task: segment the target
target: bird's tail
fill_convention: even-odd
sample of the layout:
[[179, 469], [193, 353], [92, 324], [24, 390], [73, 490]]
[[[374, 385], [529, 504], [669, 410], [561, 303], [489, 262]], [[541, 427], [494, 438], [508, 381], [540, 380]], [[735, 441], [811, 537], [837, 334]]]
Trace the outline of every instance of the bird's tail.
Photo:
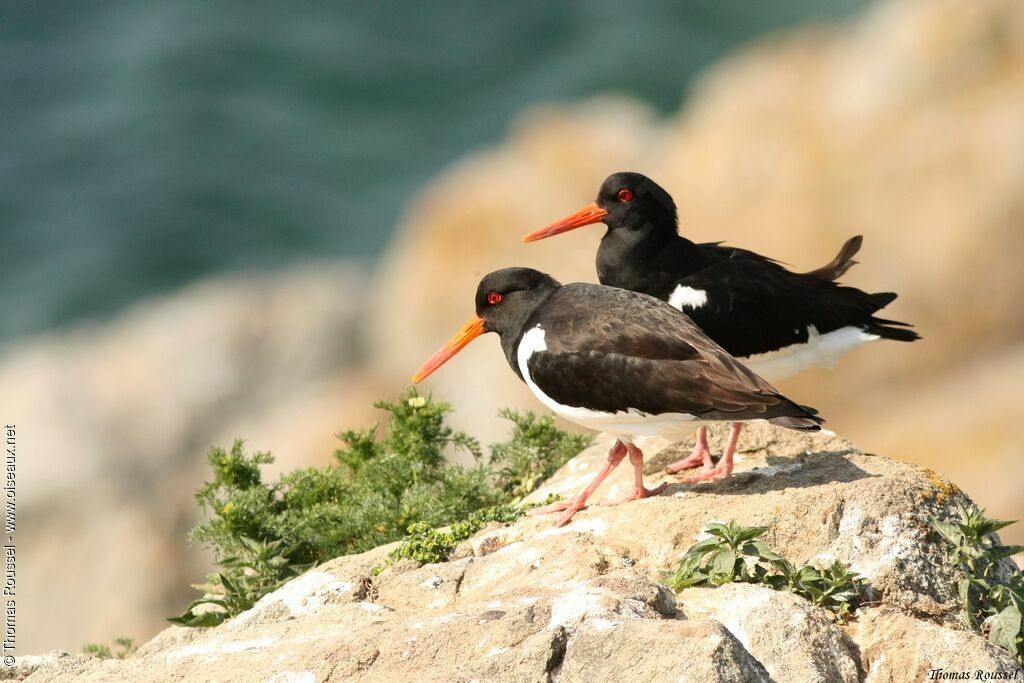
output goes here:
[[864, 331], [870, 334], [874, 334], [884, 339], [906, 342], [911, 342], [922, 338], [915, 330], [909, 329], [912, 325], [902, 322], [879, 318], [872, 317], [868, 324], [863, 327]]
[[[835, 281], [858, 263], [852, 258], [860, 251], [863, 241], [862, 235], [856, 235], [845, 242], [834, 259], [820, 268], [805, 273], [806, 276], [829, 282]], [[912, 325], [897, 321], [872, 317], [862, 329], [869, 334], [873, 334], [885, 339], [908, 342], [922, 338], [911, 329]], [[866, 313], [871, 314], [884, 308], [898, 298], [895, 292], [882, 292], [870, 294], [848, 287], [840, 287], [851, 295], [857, 303]]]
[[861, 235], [856, 235], [845, 242], [834, 259], [820, 268], [804, 273], [808, 276], [827, 281], [835, 281], [857, 263], [852, 257], [861, 249], [863, 239]]
[[791, 403], [791, 408], [803, 414], [782, 416], [769, 418], [767, 421], [775, 425], [799, 431], [814, 432], [820, 431], [824, 419], [818, 416], [818, 411], [811, 407]]

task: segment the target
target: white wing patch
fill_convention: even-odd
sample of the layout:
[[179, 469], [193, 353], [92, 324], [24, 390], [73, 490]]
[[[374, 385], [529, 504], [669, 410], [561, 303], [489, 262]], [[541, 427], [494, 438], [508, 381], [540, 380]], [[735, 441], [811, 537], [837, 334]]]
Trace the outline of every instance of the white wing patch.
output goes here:
[[672, 413], [653, 415], [632, 409], [615, 413], [596, 411], [585, 408], [562, 405], [547, 395], [531, 378], [528, 369], [528, 360], [533, 354], [547, 350], [544, 329], [538, 325], [524, 334], [517, 351], [517, 362], [525, 382], [540, 402], [561, 417], [587, 428], [620, 436], [628, 442], [632, 436], [661, 436], [667, 439], [692, 433], [692, 427], [688, 426], [696, 417], [688, 414]]
[[832, 367], [841, 356], [864, 344], [880, 339], [878, 335], [870, 334], [857, 327], [849, 326], [821, 335], [811, 324], [808, 328], [808, 338], [806, 343], [795, 344], [770, 352], [748, 356], [739, 360], [761, 377], [771, 382], [789, 377], [811, 367]]
[[684, 306], [693, 309], [699, 308], [707, 303], [707, 292], [704, 290], [699, 290], [686, 286], [678, 285], [669, 297], [668, 303], [682, 312]]

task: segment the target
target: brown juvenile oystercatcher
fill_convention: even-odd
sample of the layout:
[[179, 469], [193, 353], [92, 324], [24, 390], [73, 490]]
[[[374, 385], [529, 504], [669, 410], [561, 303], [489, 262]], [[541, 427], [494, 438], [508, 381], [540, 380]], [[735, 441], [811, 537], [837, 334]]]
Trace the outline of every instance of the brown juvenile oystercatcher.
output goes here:
[[[870, 293], [835, 282], [852, 266], [863, 239], [857, 235], [846, 242], [834, 260], [813, 272], [793, 273], [771, 258], [718, 243], [695, 243], [678, 234], [676, 205], [670, 195], [654, 181], [638, 173], [621, 172], [611, 175], [602, 183], [596, 201], [577, 212], [523, 237], [526, 243], [602, 221], [607, 227], [595, 259], [600, 283], [652, 295], [688, 315], [713, 340], [761, 376], [774, 382], [811, 367], [831, 367], [842, 355], [868, 342], [885, 339], [909, 342], [920, 338], [907, 324], [873, 316], [897, 297], [896, 293]], [[732, 472], [732, 459], [724, 457], [713, 468], [704, 426], [699, 428], [692, 455], [666, 468], [671, 474], [703, 463], [705, 472], [681, 480], [688, 483], [726, 477]]]
[[665, 484], [651, 491], [643, 486], [643, 453], [632, 443], [635, 436], [656, 435], [672, 439], [692, 421], [731, 421], [734, 425], [726, 453], [730, 459], [736, 446], [741, 421], [760, 419], [795, 430], [818, 431], [821, 420], [813, 409], [793, 403], [710, 340], [689, 318], [659, 299], [623, 289], [583, 283], [562, 285], [545, 273], [526, 268], [508, 268], [488, 274], [480, 281], [475, 298], [476, 315], [412, 377], [413, 384], [422, 381], [480, 334], [496, 331], [509, 365], [544, 405], [569, 421], [618, 436], [602, 470], [576, 499], [543, 508], [539, 512], [564, 511], [557, 524], [565, 524], [627, 454], [636, 474], [634, 490], [618, 503], [658, 494]]

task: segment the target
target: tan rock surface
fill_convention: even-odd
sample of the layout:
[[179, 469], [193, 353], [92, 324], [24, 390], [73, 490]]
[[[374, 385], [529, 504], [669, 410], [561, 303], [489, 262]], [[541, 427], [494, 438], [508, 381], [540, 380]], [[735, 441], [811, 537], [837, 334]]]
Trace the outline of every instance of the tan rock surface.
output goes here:
[[[1009, 668], [1014, 660], [959, 624], [954, 574], [927, 523], [928, 514], [951, 517], [956, 504], [968, 502], [958, 489], [928, 470], [860, 452], [847, 441], [831, 436], [810, 436], [765, 426], [750, 430], [750, 444], [732, 480], [695, 486], [672, 485], [663, 496], [619, 506], [591, 506], [564, 528], [553, 528], [551, 516], [525, 517], [512, 526], [486, 528], [464, 546], [460, 558], [441, 564], [396, 563], [374, 576], [392, 546], [334, 560], [307, 572], [220, 627], [203, 631], [170, 628], [127, 661], [104, 661], [58, 654], [17, 663], [32, 683], [123, 680], [314, 681], [478, 680], [495, 681], [695, 680], [724, 681], [919, 681], [923, 666]], [[688, 589], [675, 596], [659, 582], [708, 521], [729, 519], [770, 526], [767, 543], [794, 561], [838, 558], [849, 562], [872, 581], [872, 607], [846, 628], [837, 627], [826, 612], [793, 595], [749, 585]], [[662, 450], [648, 446], [654, 463], [671, 457], [686, 444]], [[603, 444], [579, 456], [590, 468], [599, 462]], [[570, 463], [551, 485], [583, 473]]]
[[[688, 588], [680, 594], [679, 601], [687, 618], [712, 619], [721, 623], [737, 638], [746, 650], [764, 665], [773, 681], [826, 681], [838, 683], [857, 683], [863, 677], [856, 646], [825, 612], [798, 596], [761, 586], [745, 584], [731, 584], [715, 588]], [[784, 631], [786, 637], [780, 637], [780, 630]]]
[[1016, 660], [1004, 650], [969, 632], [942, 628], [931, 623], [883, 607], [866, 609], [846, 629], [859, 647], [862, 667], [870, 673], [867, 679], [870, 683], [928, 680], [929, 670], [942, 669], [949, 673], [967, 672], [973, 678], [977, 672], [1003, 672], [1009, 675], [1002, 680], [1021, 680], [1024, 676]]

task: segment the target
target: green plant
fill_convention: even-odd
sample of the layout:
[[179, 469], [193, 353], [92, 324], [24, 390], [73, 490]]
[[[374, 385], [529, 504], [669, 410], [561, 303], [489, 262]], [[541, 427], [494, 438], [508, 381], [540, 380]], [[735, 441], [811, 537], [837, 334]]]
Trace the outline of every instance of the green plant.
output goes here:
[[[456, 546], [492, 522], [509, 524], [517, 520], [532, 508], [549, 505], [561, 499], [560, 495], [551, 492], [542, 502], [519, 506], [501, 505], [471, 513], [466, 520], [452, 524], [448, 527], [436, 528], [423, 523], [417, 523], [410, 526], [399, 547], [389, 554], [388, 564], [400, 559], [409, 558], [424, 563], [433, 563], [446, 561]], [[375, 576], [384, 570], [384, 566], [377, 566], [370, 572]]]
[[242, 537], [238, 540], [246, 552], [221, 558], [218, 562], [223, 571], [209, 575], [207, 584], [193, 584], [194, 588], [203, 592], [204, 596], [193, 601], [181, 616], [167, 618], [169, 622], [184, 626], [198, 627], [215, 626], [226, 618], [252, 607], [258, 599], [309, 568], [312, 564], [297, 564], [288, 559], [289, 551], [280, 540], [264, 542]]
[[506, 524], [513, 522], [524, 514], [524, 509], [504, 505], [490, 508], [472, 513], [464, 520], [443, 528], [436, 528], [422, 522], [411, 524], [401, 544], [390, 555], [391, 560], [409, 558], [424, 563], [433, 563], [445, 561], [457, 545], [470, 537], [491, 522], [498, 522]]
[[[261, 597], [313, 565], [336, 556], [361, 552], [401, 538], [411, 529], [416, 533], [451, 525], [457, 536], [472, 526], [509, 517], [510, 505], [589, 443], [589, 437], [567, 434], [555, 428], [552, 419], [506, 411], [501, 414], [514, 423], [510, 440], [492, 446], [492, 466], [485, 465], [478, 441], [444, 423], [451, 406], [410, 389], [397, 401], [374, 404], [390, 413], [383, 433], [376, 427], [339, 433], [342, 443], [332, 465], [299, 469], [283, 475], [277, 483], [263, 482], [260, 467], [274, 461], [269, 453], [246, 454], [242, 441], [236, 441], [230, 450], [213, 448], [208, 457], [213, 475], [194, 495], [205, 519], [192, 529], [189, 539], [213, 549], [218, 567], [205, 584], [194, 585], [204, 594], [171, 622], [189, 626], [212, 626], [250, 607]], [[446, 454], [450, 449], [470, 454], [474, 464], [466, 468], [447, 463]], [[448, 551], [417, 551], [425, 557], [447, 556]], [[433, 546], [441, 542], [431, 536], [420, 543]]]
[[1001, 569], [1002, 560], [1024, 550], [1024, 546], [1000, 544], [994, 533], [1015, 522], [988, 519], [982, 510], [959, 506], [960, 519], [947, 521], [931, 518], [931, 524], [948, 545], [950, 561], [957, 565], [962, 574], [959, 584], [959, 593], [965, 616], [972, 627], [985, 634], [990, 641], [1010, 651], [1024, 665], [1024, 631], [1022, 627], [1022, 614], [1024, 606], [1024, 573]]
[[705, 584], [722, 585], [733, 582], [754, 583], [794, 593], [834, 613], [838, 621], [842, 622], [862, 601], [867, 581], [850, 570], [850, 566], [836, 560], [828, 566], [796, 565], [770, 549], [761, 539], [768, 527], [744, 527], [733, 521], [726, 523], [710, 523], [705, 528], [708, 537], [691, 546], [681, 559], [676, 571], [666, 579], [667, 585], [677, 591], [687, 587]]
[[514, 500], [519, 500], [533, 491], [566, 462], [593, 443], [593, 436], [564, 432], [556, 427], [552, 416], [537, 417], [531, 412], [523, 413], [505, 409], [499, 412], [500, 416], [511, 421], [514, 426], [511, 438], [505, 442], [491, 446], [491, 467], [495, 474], [496, 486]]
[[132, 655], [138, 648], [133, 639], [125, 637], [120, 637], [113, 640], [118, 649], [112, 652], [109, 645], [98, 643], [88, 643], [83, 646], [82, 650], [83, 654], [89, 655], [101, 659], [124, 659]]

